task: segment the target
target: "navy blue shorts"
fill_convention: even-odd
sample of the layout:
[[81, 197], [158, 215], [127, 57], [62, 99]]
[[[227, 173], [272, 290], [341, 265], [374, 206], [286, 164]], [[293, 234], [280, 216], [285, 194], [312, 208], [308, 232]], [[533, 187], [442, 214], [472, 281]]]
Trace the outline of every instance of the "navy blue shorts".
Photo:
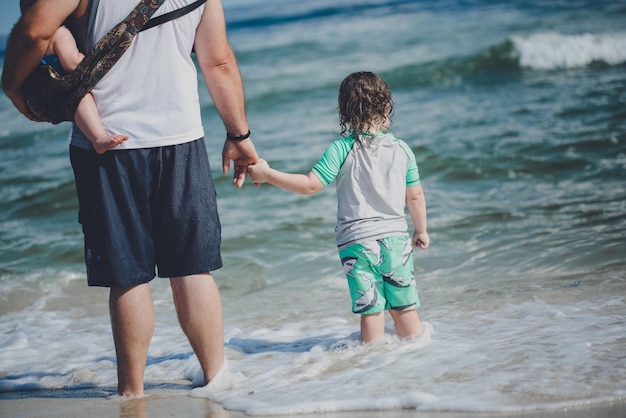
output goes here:
[[110, 151], [100, 154], [70, 145], [70, 158], [74, 173], [79, 205], [79, 221], [83, 228], [85, 260], [89, 286], [118, 287], [133, 286], [151, 281], [155, 277], [173, 277], [210, 272], [223, 266], [220, 252], [221, 228], [217, 209], [216, 196], [204, 140], [200, 139], [184, 144], [156, 148]]

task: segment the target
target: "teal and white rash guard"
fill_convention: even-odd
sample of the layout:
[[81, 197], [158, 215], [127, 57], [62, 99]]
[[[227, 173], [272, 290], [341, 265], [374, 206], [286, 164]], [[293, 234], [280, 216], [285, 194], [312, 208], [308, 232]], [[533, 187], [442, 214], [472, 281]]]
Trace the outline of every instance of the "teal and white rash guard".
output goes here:
[[390, 133], [381, 134], [359, 141], [353, 136], [341, 138], [331, 143], [322, 157], [312, 170], [325, 186], [329, 184], [336, 178], [338, 201], [337, 222], [335, 230], [338, 247], [342, 248], [352, 244], [370, 241], [391, 236], [408, 235], [408, 228], [405, 215], [406, 188], [420, 183], [419, 173], [414, 154], [405, 142], [396, 138]]

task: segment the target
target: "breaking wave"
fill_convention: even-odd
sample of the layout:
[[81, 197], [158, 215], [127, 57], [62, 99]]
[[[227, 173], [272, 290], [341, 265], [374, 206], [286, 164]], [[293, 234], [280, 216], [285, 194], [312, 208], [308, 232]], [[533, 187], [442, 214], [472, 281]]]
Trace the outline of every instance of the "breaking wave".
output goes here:
[[543, 70], [583, 67], [593, 63], [604, 63], [610, 65], [617, 65], [626, 62], [626, 32], [616, 33], [567, 35], [551, 32], [553, 33], [539, 33], [526, 36], [514, 36], [511, 40], [518, 55], [519, 65], [523, 68]]
[[566, 35], [551, 32], [526, 35], [516, 35], [472, 55], [450, 57], [444, 60], [421, 63], [416, 63], [398, 67], [385, 74], [398, 87], [408, 88], [418, 86], [455, 86], [465, 82], [485, 82], [492, 83], [518, 76], [522, 71], [551, 71], [584, 67], [597, 64], [609, 66], [626, 64], [626, 32], [595, 34]]

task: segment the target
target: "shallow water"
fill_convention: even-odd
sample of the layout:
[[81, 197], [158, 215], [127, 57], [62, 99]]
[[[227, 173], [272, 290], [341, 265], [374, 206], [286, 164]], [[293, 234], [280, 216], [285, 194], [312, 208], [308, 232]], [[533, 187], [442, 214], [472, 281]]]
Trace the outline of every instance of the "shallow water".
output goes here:
[[[389, 334], [381, 343], [365, 347], [358, 343], [358, 318], [349, 312], [349, 297], [334, 245], [335, 197], [333, 186], [312, 197], [292, 195], [269, 186], [233, 189], [229, 178], [218, 173], [223, 129], [207, 94], [202, 95], [207, 144], [215, 171], [224, 235], [223, 252], [225, 267], [215, 273], [224, 301], [228, 372], [214, 385], [192, 391], [193, 396], [210, 396], [229, 408], [256, 414], [407, 408], [434, 411], [524, 411], [626, 399], [626, 269], [623, 246], [626, 235], [626, 71], [626, 7], [612, 2], [464, 2], [364, 1], [263, 2], [239, 0], [226, 4], [230, 36], [245, 80], [249, 117], [258, 151], [277, 168], [306, 173], [337, 134], [336, 98], [339, 81], [353, 70], [372, 70], [385, 77], [393, 92], [396, 106], [392, 131], [415, 150], [428, 203], [431, 248], [415, 255], [417, 282], [428, 333], [414, 341], [398, 341], [389, 322]], [[31, 123], [18, 115], [4, 95], [0, 99], [0, 391], [65, 388], [109, 387], [115, 384], [115, 363], [108, 319], [106, 290], [86, 288], [74, 187], [65, 143], [68, 127]], [[148, 358], [147, 381], [193, 379], [200, 368], [176, 322], [167, 281], [153, 281], [157, 327]]]

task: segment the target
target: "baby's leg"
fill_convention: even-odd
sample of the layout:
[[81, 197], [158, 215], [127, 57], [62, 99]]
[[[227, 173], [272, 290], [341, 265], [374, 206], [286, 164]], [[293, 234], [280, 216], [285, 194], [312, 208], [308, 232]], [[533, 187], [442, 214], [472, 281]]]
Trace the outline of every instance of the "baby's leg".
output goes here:
[[97, 153], [101, 154], [115, 147], [128, 139], [128, 136], [116, 134], [109, 134], [105, 132], [94, 141], [91, 141], [93, 146]]
[[108, 134], [105, 130], [99, 117], [94, 99], [92, 95], [89, 93], [83, 97], [79, 104], [75, 114], [75, 121], [78, 126], [91, 142], [96, 152], [101, 154], [115, 147], [128, 139], [128, 136], [120, 135]]
[[416, 310], [412, 310], [400, 311], [391, 309], [389, 311], [393, 319], [397, 333], [400, 338], [403, 338], [419, 336], [422, 332], [422, 326]]
[[384, 311], [373, 314], [361, 314], [361, 341], [365, 343], [371, 342], [382, 337], [384, 334], [384, 326], [385, 322]]

